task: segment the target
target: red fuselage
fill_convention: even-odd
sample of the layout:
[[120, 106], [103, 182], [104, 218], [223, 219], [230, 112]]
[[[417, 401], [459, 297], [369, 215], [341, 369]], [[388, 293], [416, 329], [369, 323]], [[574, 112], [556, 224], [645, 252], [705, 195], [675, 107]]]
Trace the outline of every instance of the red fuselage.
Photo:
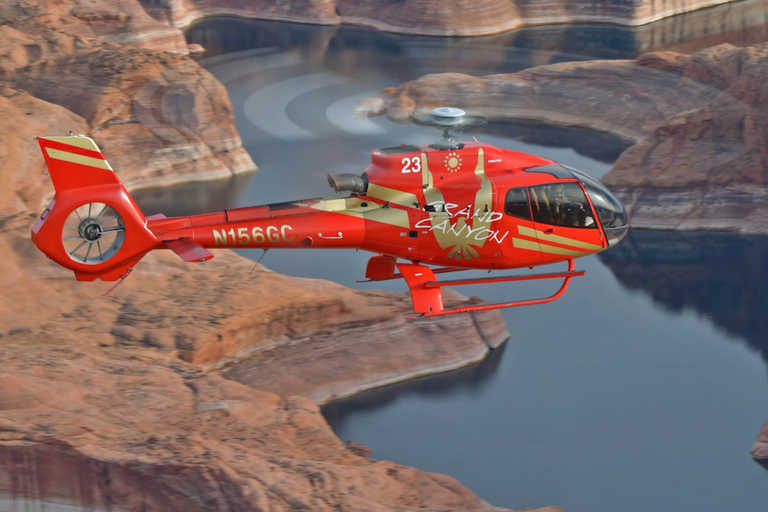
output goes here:
[[[403, 146], [373, 150], [370, 164], [363, 175], [367, 185], [365, 192], [335, 199], [316, 199], [235, 209], [218, 213], [179, 218], [149, 218], [147, 226], [157, 237], [158, 248], [166, 241], [181, 238], [191, 239], [208, 248], [356, 248], [422, 263], [453, 267], [494, 269], [528, 267], [570, 259], [603, 250], [609, 246], [608, 237], [594, 213], [595, 209], [578, 179], [552, 161], [528, 154], [504, 150], [476, 142], [471, 142], [458, 149], [445, 150], [416, 146]], [[546, 190], [557, 182], [578, 188], [580, 210], [587, 213], [589, 222], [561, 222], [543, 214], [541, 210], [557, 208], [555, 199], [546, 198]], [[510, 191], [517, 191], [524, 201], [508, 205]], [[555, 166], [562, 172], [560, 177], [546, 171]]]

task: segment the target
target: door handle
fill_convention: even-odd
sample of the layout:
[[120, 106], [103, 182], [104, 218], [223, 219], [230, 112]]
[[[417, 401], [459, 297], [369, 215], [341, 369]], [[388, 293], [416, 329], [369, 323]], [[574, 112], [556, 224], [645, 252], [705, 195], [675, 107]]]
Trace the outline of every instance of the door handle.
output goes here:
[[554, 232], [554, 228], [549, 228], [544, 231], [545, 234], [553, 234]]

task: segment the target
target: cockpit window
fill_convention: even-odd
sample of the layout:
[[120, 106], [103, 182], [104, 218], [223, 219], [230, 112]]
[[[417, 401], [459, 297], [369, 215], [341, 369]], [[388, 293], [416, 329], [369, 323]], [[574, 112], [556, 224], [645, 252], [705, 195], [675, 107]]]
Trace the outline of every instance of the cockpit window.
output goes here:
[[614, 245], [624, 237], [629, 227], [628, 215], [622, 204], [601, 184], [587, 175], [573, 168], [569, 168], [575, 177], [582, 182], [594, 206], [601, 224], [606, 234], [609, 245]]
[[531, 218], [527, 189], [524, 187], [520, 187], [516, 188], [512, 188], [507, 192], [505, 200], [505, 214], [530, 220]]
[[531, 205], [534, 221], [542, 223], [567, 227], [584, 228], [597, 228], [593, 213], [590, 207], [583, 190], [577, 182], [557, 182], [550, 184], [530, 187]]

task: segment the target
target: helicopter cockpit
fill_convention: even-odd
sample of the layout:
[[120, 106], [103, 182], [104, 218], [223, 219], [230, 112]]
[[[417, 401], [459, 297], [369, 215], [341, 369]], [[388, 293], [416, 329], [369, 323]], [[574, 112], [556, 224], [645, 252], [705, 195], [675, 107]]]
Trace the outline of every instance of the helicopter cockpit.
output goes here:
[[[526, 169], [527, 172], [548, 173], [562, 180], [576, 180], [574, 181], [558, 181], [546, 184], [509, 189], [505, 201], [505, 212], [510, 215], [527, 219], [544, 224], [574, 228], [596, 229], [598, 225], [595, 221], [595, 214], [605, 233], [609, 246], [616, 245], [626, 234], [629, 227], [627, 212], [618, 200], [599, 182], [582, 172], [568, 166], [552, 164]], [[594, 210], [584, 193], [586, 190]]]

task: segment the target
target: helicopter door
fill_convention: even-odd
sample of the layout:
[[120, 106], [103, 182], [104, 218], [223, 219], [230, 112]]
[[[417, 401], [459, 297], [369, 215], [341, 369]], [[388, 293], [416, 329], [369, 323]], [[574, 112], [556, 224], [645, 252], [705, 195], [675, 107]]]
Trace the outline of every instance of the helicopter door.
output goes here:
[[513, 262], [517, 265], [528, 263], [532, 266], [542, 264], [542, 255], [539, 243], [534, 229], [528, 191], [527, 187], [516, 187], [508, 190], [505, 195], [504, 210], [504, 223], [510, 237], [508, 243], [504, 245], [504, 251], [505, 259]]
[[559, 181], [554, 183], [528, 187], [529, 191], [534, 230], [545, 262], [560, 261], [570, 256], [577, 257], [606, 247], [604, 237], [581, 185], [575, 181], [564, 182]]

